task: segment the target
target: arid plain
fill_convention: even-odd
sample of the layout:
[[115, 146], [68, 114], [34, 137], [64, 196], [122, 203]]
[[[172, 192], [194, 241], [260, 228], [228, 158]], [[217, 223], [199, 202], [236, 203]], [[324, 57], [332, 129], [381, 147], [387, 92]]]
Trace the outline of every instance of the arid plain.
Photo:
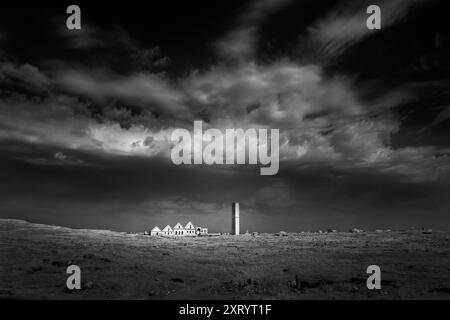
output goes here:
[[[0, 219], [0, 299], [7, 299], [435, 299], [450, 299], [450, 232], [436, 231], [429, 233], [415, 230], [354, 233], [341, 232], [333, 233], [289, 233], [285, 236], [270, 234], [184, 238], [167, 238], [100, 230], [75, 229], [37, 224], [16, 220]], [[67, 266], [76, 263], [81, 269], [82, 289], [70, 291], [66, 288]], [[378, 265], [381, 269], [381, 290], [368, 290], [366, 286], [366, 268], [370, 265]]]

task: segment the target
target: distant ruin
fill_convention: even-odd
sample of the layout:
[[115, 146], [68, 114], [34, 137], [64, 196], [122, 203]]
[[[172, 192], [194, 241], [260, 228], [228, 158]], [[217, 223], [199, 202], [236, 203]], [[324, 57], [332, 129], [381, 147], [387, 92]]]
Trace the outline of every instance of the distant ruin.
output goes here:
[[[217, 235], [221, 234], [212, 234], [208, 233], [208, 228], [198, 226], [194, 226], [192, 222], [189, 221], [184, 227], [179, 222], [172, 228], [169, 224], [161, 230], [157, 225], [149, 232], [147, 231], [143, 234], [154, 236], [198, 236]], [[239, 203], [234, 201], [232, 204], [232, 218], [231, 235], [240, 235], [240, 226]]]
[[205, 227], [194, 226], [192, 222], [189, 221], [184, 227], [178, 222], [172, 229], [170, 225], [168, 225], [161, 230], [157, 225], [148, 233], [152, 236], [201, 236], [208, 235], [208, 229]]

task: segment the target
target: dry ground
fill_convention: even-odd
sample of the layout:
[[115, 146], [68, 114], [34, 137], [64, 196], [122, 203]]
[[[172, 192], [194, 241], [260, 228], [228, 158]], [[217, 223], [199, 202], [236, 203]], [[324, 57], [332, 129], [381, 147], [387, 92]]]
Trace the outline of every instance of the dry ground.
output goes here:
[[[318, 234], [314, 233], [290, 234], [286, 237], [266, 234], [255, 236], [230, 236], [187, 238], [162, 238], [100, 230], [81, 230], [28, 223], [23, 220], [0, 220], [0, 298], [7, 299], [281, 299], [450, 299], [450, 232], [435, 232], [426, 235], [419, 231], [410, 231]], [[83, 290], [69, 292], [65, 287], [67, 275], [66, 269], [68, 264], [78, 264], [82, 271]], [[382, 290], [370, 291], [365, 286], [367, 265], [378, 264], [382, 271]], [[300, 283], [299, 289], [292, 283], [297, 275]]]

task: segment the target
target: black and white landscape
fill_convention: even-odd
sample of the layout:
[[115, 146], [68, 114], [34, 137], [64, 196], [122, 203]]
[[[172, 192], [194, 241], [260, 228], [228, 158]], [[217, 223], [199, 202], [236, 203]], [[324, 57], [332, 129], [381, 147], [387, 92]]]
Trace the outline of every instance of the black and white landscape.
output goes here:
[[[259, 0], [255, 1], [156, 1], [117, 3], [102, 1], [55, 2], [17, 1], [0, 4], [0, 299], [445, 299], [450, 298], [450, 31], [445, 0], [330, 1]], [[226, 164], [214, 163], [194, 163], [195, 153], [204, 151], [208, 136], [195, 137], [194, 121], [225, 135], [226, 130], [279, 130], [277, 168], [267, 176], [261, 173], [264, 165], [246, 160], [244, 164], [226, 163], [226, 152], [213, 154]], [[193, 164], [174, 163], [172, 134], [177, 128], [192, 133]], [[82, 289], [68, 290], [66, 268], [75, 264], [81, 269]], [[381, 289], [368, 290], [366, 268], [372, 264], [381, 268]], [[370, 28], [368, 8], [375, 4], [380, 10], [380, 28]], [[183, 227], [190, 221], [199, 229], [181, 236], [172, 229], [179, 221]], [[239, 202], [240, 234], [232, 229], [232, 206]], [[73, 29], [72, 11], [66, 9], [75, 3], [80, 10], [80, 25]]]

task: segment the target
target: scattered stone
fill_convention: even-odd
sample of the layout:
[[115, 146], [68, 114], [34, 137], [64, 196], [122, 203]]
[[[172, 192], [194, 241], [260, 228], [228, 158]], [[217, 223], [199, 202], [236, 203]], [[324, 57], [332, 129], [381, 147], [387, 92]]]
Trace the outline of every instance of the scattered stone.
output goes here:
[[432, 229], [428, 229], [421, 232], [424, 234], [432, 234], [433, 232], [433, 230]]
[[77, 291], [79, 290], [73, 289], [75, 290], [68, 289], [67, 286], [64, 286], [63, 288], [63, 292], [67, 293], [71, 293]]
[[38, 266], [40, 267], [32, 267], [29, 271], [28, 269], [28, 273], [34, 273], [42, 270], [42, 267]]
[[333, 285], [335, 282], [331, 280], [321, 279], [317, 281], [312, 282], [306, 281], [300, 281], [298, 275], [295, 275], [295, 280], [291, 281], [288, 281], [288, 286], [297, 290], [301, 290], [317, 288], [322, 287], [328, 285]]
[[300, 290], [302, 286], [301, 282], [298, 277], [298, 275], [296, 275], [295, 278], [295, 288], [298, 290]]
[[86, 290], [92, 289], [94, 285], [93, 282], [88, 282], [84, 284], [83, 289], [88, 289]]
[[384, 231], [380, 229], [376, 229], [375, 232], [380, 233], [382, 233]]
[[334, 229], [328, 229], [327, 232], [330, 233], [335, 233], [338, 231]]
[[296, 288], [296, 284], [295, 280], [291, 280], [287, 281], [287, 283], [288, 287], [296, 289], [294, 288]]
[[260, 234], [257, 232], [252, 232], [252, 236], [257, 236]]
[[280, 236], [287, 236], [288, 235], [287, 232], [283, 231], [281, 231], [275, 235]]
[[318, 230], [318, 233], [321, 234], [324, 232], [322, 230]]
[[83, 258], [86, 259], [94, 259], [99, 260], [103, 262], [109, 262], [107, 263], [111, 262], [111, 260], [107, 258], [96, 255], [94, 254], [89, 254], [91, 253], [83, 255]]
[[353, 228], [348, 231], [351, 233], [360, 233], [364, 232], [364, 230], [356, 228]]
[[234, 290], [237, 285], [238, 284], [236, 284], [232, 281], [227, 281], [222, 283], [222, 287], [225, 291], [230, 292], [234, 291]]
[[318, 281], [313, 282], [305, 281], [300, 281], [299, 284], [301, 289], [308, 289], [319, 288], [328, 285], [333, 285], [334, 283], [334, 281], [330, 280], [321, 279]]
[[292, 280], [288, 281], [288, 286], [294, 289], [299, 290], [302, 288], [302, 285], [300, 280], [299, 279], [298, 275], [296, 275], [294, 280]]
[[66, 263], [65, 263], [61, 261], [53, 261], [52, 264], [53, 266], [62, 267], [66, 266]]
[[13, 293], [11, 290], [0, 289], [0, 299], [8, 299], [12, 297]]
[[360, 289], [359, 286], [355, 286], [357, 285], [353, 286], [352, 287], [350, 291], [350, 292], [354, 293], [359, 292]]
[[362, 284], [366, 283], [366, 279], [362, 278], [355, 277], [351, 278], [348, 282], [355, 284]]
[[359, 286], [355, 285], [356, 286], [352, 286], [352, 288], [350, 290], [351, 293], [359, 292], [360, 288]]
[[390, 286], [394, 288], [397, 286], [395, 282], [396, 281], [390, 280], [381, 280], [381, 285], [382, 287], [386, 286]]
[[430, 292], [434, 292], [445, 293], [450, 294], [450, 287], [437, 287], [439, 288], [434, 288], [430, 290]]

